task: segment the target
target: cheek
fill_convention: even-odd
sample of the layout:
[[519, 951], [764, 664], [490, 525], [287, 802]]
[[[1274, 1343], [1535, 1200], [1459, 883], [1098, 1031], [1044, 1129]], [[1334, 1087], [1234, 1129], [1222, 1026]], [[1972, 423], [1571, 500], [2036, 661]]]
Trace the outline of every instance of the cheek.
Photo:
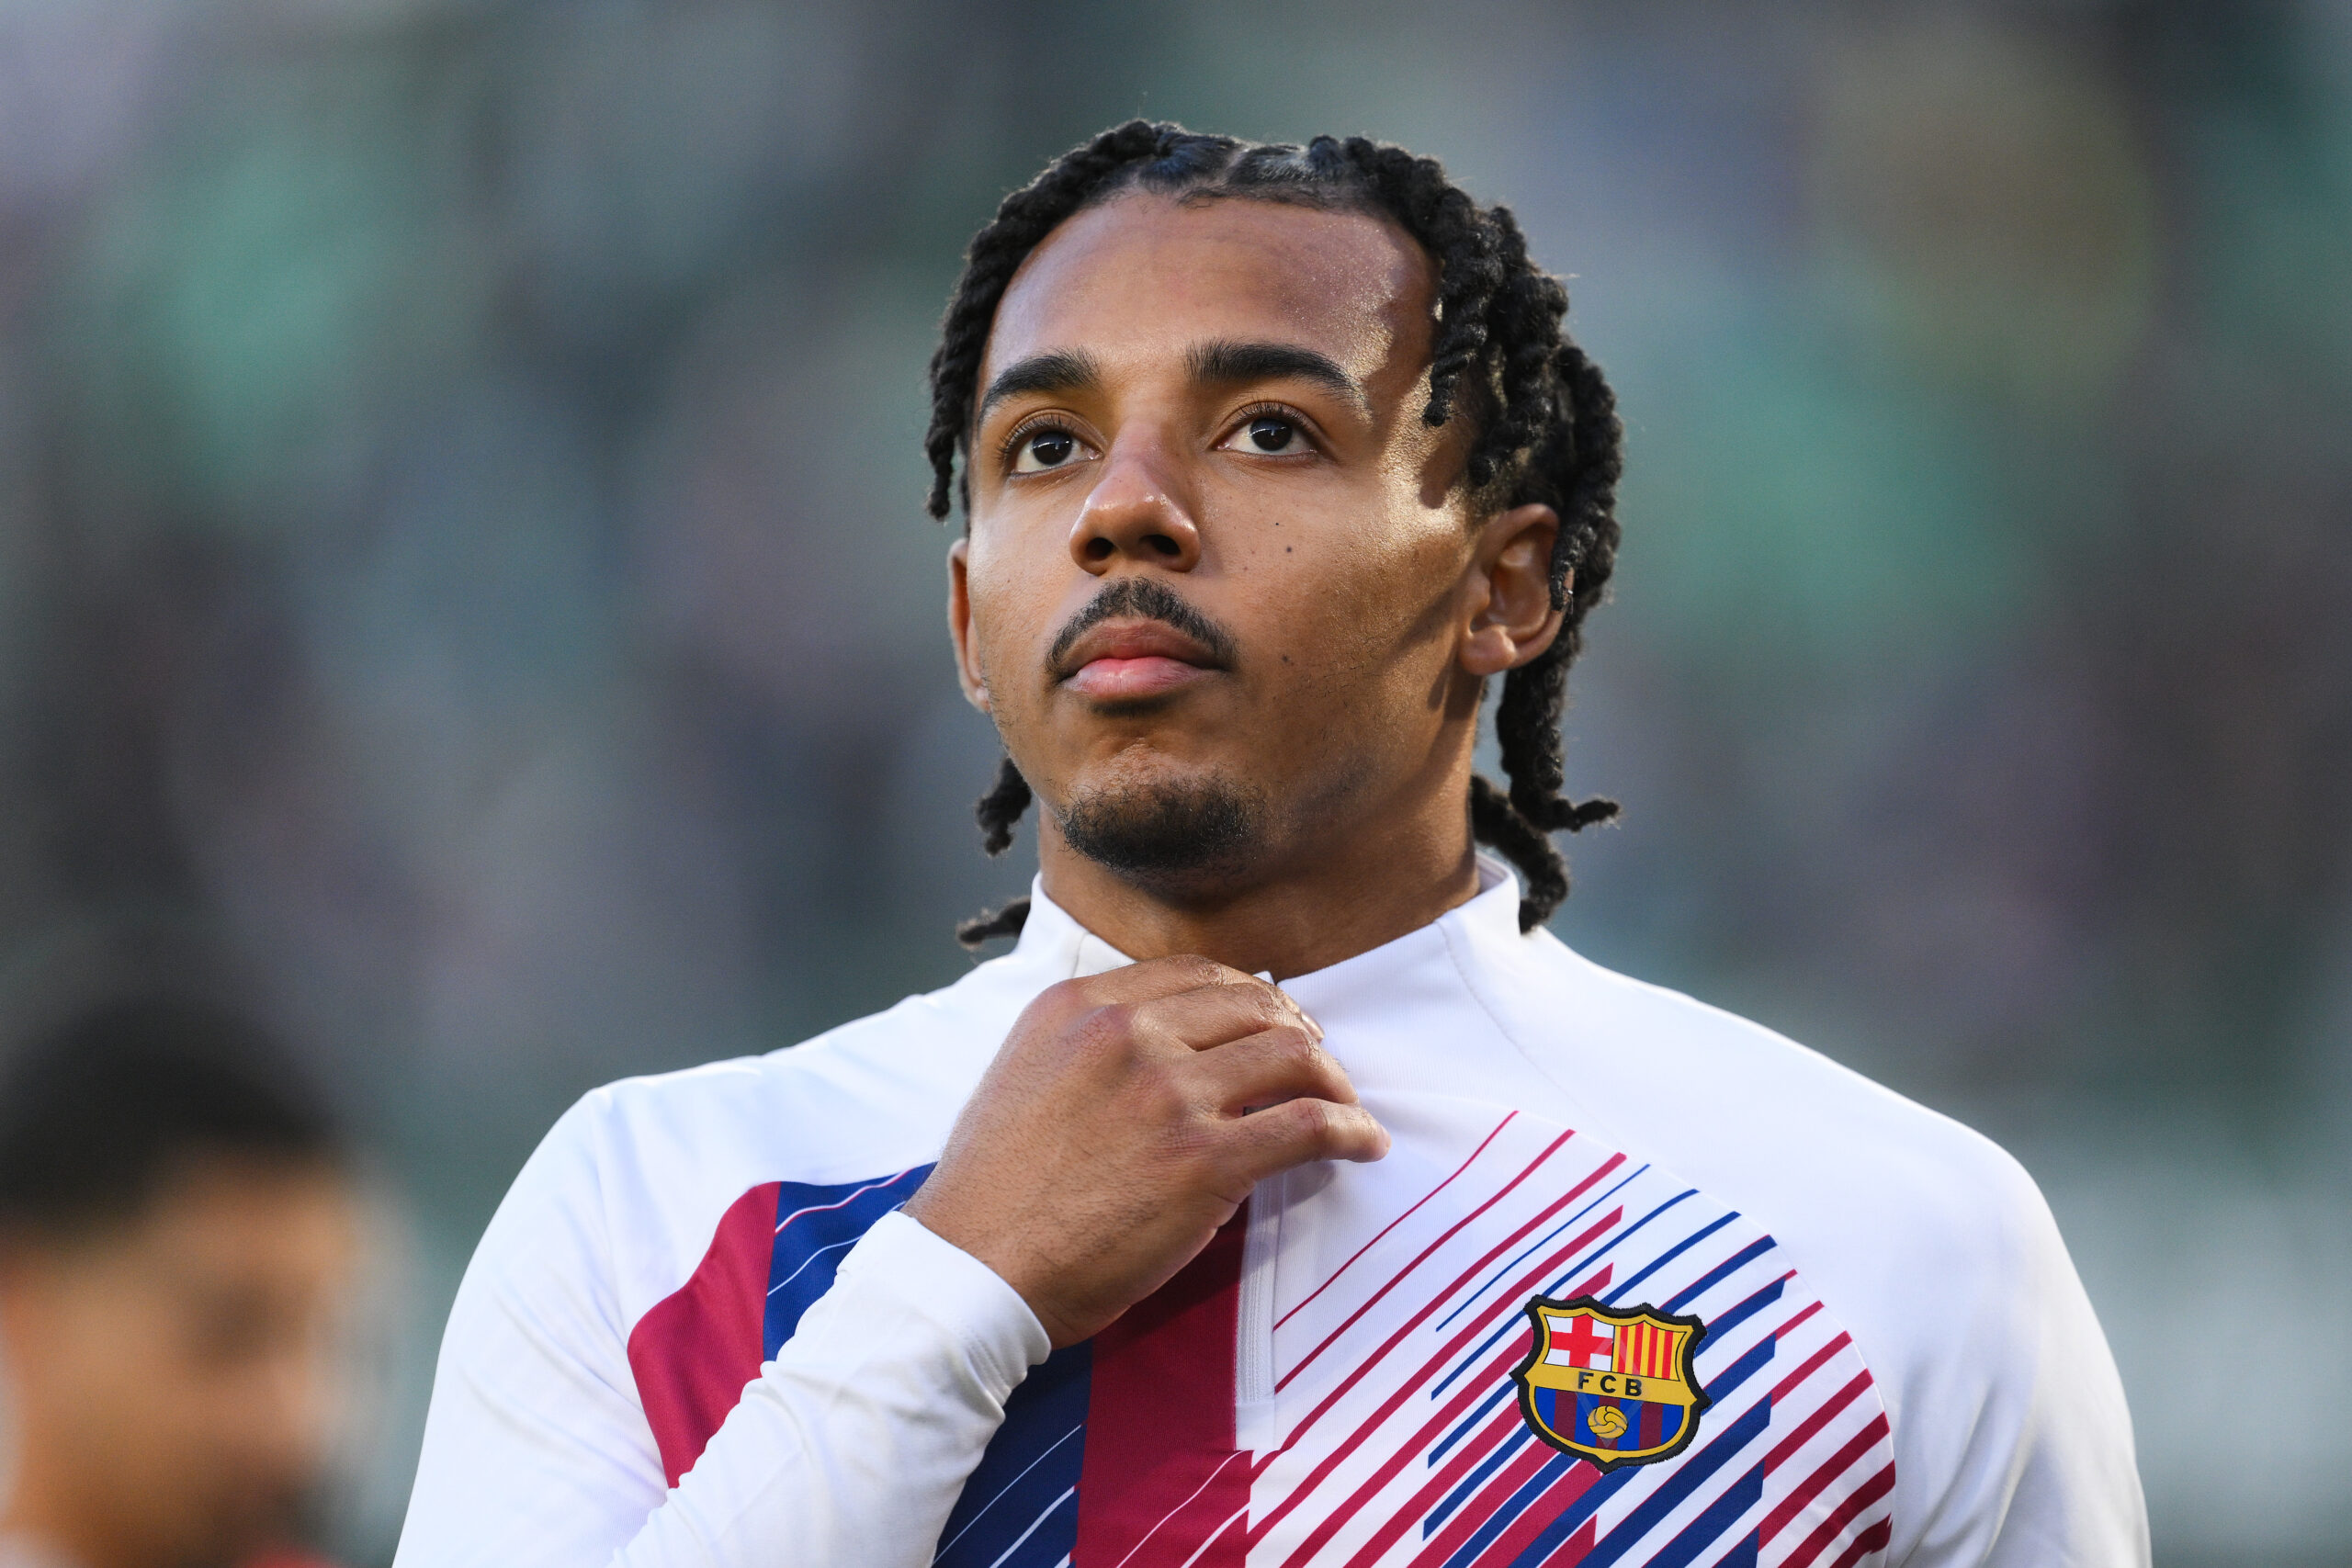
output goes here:
[[1000, 580], [974, 578], [969, 586], [970, 616], [969, 636], [974, 659], [993, 703], [1001, 704], [1014, 693], [1013, 674], [1015, 652], [1026, 644], [1024, 608], [1013, 585]]
[[1295, 572], [1309, 589], [1287, 595], [1288, 608], [1275, 617], [1272, 644], [1290, 656], [1295, 666], [1314, 677], [1370, 688], [1426, 685], [1430, 666], [1452, 658], [1453, 610], [1465, 555], [1458, 535], [1446, 528], [1420, 526], [1393, 531], [1385, 543], [1368, 548], [1362, 534], [1332, 540]]
[[971, 638], [984, 666], [1010, 670], [1009, 659], [1032, 656], [1032, 645], [1050, 631], [1053, 599], [1062, 578], [1053, 560], [1041, 558], [1018, 537], [1005, 539], [995, 529], [986, 537], [976, 533], [967, 563], [967, 593], [969, 608]]

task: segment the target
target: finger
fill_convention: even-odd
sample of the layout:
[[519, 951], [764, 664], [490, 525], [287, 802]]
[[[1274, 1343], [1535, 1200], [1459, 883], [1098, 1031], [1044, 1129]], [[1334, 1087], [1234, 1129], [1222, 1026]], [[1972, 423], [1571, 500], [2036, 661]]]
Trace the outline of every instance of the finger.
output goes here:
[[1063, 985], [1092, 1005], [1128, 1003], [1152, 1000], [1193, 990], [1221, 987], [1267, 991], [1321, 1038], [1322, 1029], [1287, 992], [1269, 981], [1202, 956], [1187, 954], [1148, 960]]
[[1127, 965], [1093, 976], [1063, 981], [1045, 988], [1023, 1011], [1008, 1040], [1017, 1039], [1035, 1030], [1052, 1032], [1093, 1013], [1116, 1034], [1127, 1029], [1126, 1011], [1142, 1003], [1194, 989], [1228, 987], [1257, 987], [1266, 983], [1227, 966], [1197, 955], [1180, 955]]
[[1388, 1153], [1390, 1139], [1385, 1128], [1362, 1105], [1299, 1097], [1224, 1124], [1222, 1157], [1237, 1176], [1252, 1182], [1301, 1165], [1322, 1160], [1374, 1161]]
[[1128, 1010], [1138, 1036], [1196, 1051], [1213, 1049], [1274, 1028], [1289, 1028], [1319, 1039], [1320, 1032], [1290, 998], [1270, 984], [1245, 976], [1246, 984], [1207, 986], [1129, 1005]]
[[1308, 1032], [1295, 1024], [1283, 1023], [1198, 1053], [1187, 1069], [1203, 1086], [1201, 1098], [1232, 1114], [1303, 1096], [1352, 1106], [1359, 1099], [1342, 1066]]
[[1267, 982], [1204, 956], [1187, 954], [1168, 956], [1130, 964], [1069, 983], [1095, 1005], [1140, 1002], [1208, 987], [1263, 987]]

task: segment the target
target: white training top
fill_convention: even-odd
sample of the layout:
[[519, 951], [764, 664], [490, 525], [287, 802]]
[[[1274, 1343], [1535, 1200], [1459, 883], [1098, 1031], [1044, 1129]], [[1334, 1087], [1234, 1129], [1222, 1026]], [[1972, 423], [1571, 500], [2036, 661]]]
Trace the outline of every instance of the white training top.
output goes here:
[[2149, 1559], [2128, 1416], [2109, 1352], [2044, 1203], [2026, 1173], [1988, 1141], [1753, 1024], [1592, 965], [1544, 931], [1518, 931], [1516, 881], [1482, 858], [1482, 893], [1424, 929], [1286, 985], [1395, 1141], [1383, 1162], [1305, 1167], [1265, 1183], [1198, 1259], [1091, 1342], [1055, 1352], [1025, 1303], [987, 1268], [899, 1213], [1019, 1011], [1046, 986], [1126, 962], [1038, 892], [1017, 949], [952, 985], [783, 1052], [605, 1087], [568, 1112], [526, 1167], [482, 1240], [452, 1311], [397, 1568], [1262, 1568], [1689, 1563], [2128, 1568]]

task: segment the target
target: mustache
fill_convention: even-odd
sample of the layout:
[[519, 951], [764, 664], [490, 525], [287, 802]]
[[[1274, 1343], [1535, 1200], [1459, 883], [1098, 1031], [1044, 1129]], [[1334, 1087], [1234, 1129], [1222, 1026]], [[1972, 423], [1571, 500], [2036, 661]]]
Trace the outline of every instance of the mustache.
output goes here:
[[1220, 665], [1231, 666], [1238, 645], [1231, 633], [1193, 607], [1161, 581], [1152, 578], [1121, 578], [1107, 583], [1097, 595], [1065, 625], [1054, 640], [1047, 660], [1049, 668], [1057, 670], [1079, 638], [1105, 620], [1121, 616], [1161, 622], [1207, 649]]

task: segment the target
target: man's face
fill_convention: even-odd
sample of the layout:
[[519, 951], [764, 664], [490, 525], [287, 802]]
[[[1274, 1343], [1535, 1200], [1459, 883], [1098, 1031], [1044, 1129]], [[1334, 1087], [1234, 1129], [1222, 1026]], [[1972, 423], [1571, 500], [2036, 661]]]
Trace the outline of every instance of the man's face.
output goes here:
[[[1453, 765], [1445, 740], [1466, 753], [1480, 680], [1458, 656], [1489, 590], [1461, 485], [1466, 420], [1433, 431], [1422, 423], [1434, 326], [1434, 267], [1408, 236], [1374, 217], [1234, 198], [1192, 204], [1134, 194], [1074, 217], [1027, 259], [1001, 301], [988, 348], [970, 451], [971, 525], [953, 559], [951, 613], [967, 691], [994, 716], [1016, 761], [1072, 846], [1139, 883], [1211, 895], [1238, 876], [1270, 877]], [[1521, 544], [1548, 552], [1548, 524]]]
[[13, 1249], [0, 1275], [0, 1317], [22, 1485], [46, 1489], [38, 1512], [81, 1537], [68, 1545], [111, 1562], [180, 1565], [235, 1562], [282, 1534], [324, 1465], [333, 1414], [337, 1333], [348, 1309], [357, 1239], [356, 1209], [342, 1179], [314, 1168], [247, 1165], [216, 1158], [194, 1164], [133, 1223], [75, 1243], [26, 1243]]

